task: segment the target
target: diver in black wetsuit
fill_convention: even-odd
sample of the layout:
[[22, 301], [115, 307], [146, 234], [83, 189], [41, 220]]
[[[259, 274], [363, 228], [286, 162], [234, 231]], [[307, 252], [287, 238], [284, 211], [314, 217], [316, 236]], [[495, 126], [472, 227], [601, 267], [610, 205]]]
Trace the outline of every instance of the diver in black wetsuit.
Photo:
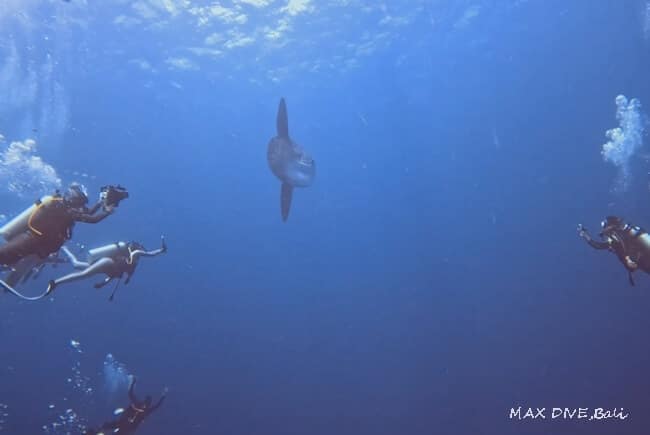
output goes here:
[[156, 404], [152, 406], [152, 397], [147, 395], [143, 401], [138, 400], [134, 393], [134, 387], [137, 380], [133, 377], [129, 390], [130, 405], [120, 416], [118, 420], [104, 423], [99, 429], [88, 429], [84, 435], [94, 435], [114, 433], [125, 434], [134, 434], [138, 427], [148, 416], [162, 405], [166, 397], [167, 389], [164, 390], [163, 394]]
[[94, 223], [99, 222], [111, 214], [121, 199], [128, 197], [128, 193], [124, 192], [120, 200], [107, 201], [107, 195], [103, 189], [101, 199], [92, 208], [87, 208], [88, 198], [84, 188], [76, 183], [72, 183], [64, 196], [57, 194], [42, 202], [37, 202], [36, 207], [29, 217], [27, 229], [9, 240], [6, 244], [0, 246], [0, 265], [12, 266], [24, 257], [35, 255], [42, 259], [59, 250], [66, 240], [71, 238], [73, 225], [77, 222]]
[[624, 222], [622, 218], [615, 216], [607, 216], [605, 220], [601, 223], [602, 230], [599, 234], [603, 241], [594, 241], [585, 228], [581, 225], [578, 226], [578, 234], [582, 238], [592, 247], [599, 250], [608, 250], [614, 253], [627, 270], [629, 281], [632, 286], [635, 284], [632, 273], [639, 269], [644, 271], [650, 274], [650, 236], [645, 230], [640, 227]]
[[[74, 268], [81, 270], [51, 281], [49, 283], [47, 291], [48, 294], [60, 285], [89, 277], [98, 274], [105, 274], [106, 278], [102, 281], [94, 285], [95, 289], [103, 287], [114, 279], [121, 279], [126, 274], [125, 284], [128, 284], [136, 269], [140, 257], [152, 257], [165, 253], [168, 249], [163, 237], [161, 248], [154, 250], [146, 250], [143, 245], [137, 242], [118, 242], [109, 246], [114, 248], [110, 255], [103, 256], [90, 262], [79, 261], [69, 249], [64, 245], [61, 250], [67, 255]], [[101, 250], [105, 248], [97, 248]]]

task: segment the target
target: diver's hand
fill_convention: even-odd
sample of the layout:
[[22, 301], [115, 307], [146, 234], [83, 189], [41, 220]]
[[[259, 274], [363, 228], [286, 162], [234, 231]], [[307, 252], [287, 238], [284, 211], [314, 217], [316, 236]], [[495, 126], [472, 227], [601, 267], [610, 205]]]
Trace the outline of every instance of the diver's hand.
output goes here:
[[167, 244], [166, 244], [164, 236], [161, 236], [161, 251], [162, 253], [166, 253], [167, 251]]
[[625, 259], [626, 265], [629, 270], [633, 271], [637, 269], [638, 268], [638, 264], [629, 257], [631, 256], [626, 256]]
[[586, 238], [588, 234], [587, 235], [587, 231], [585, 228], [582, 224], [578, 224], [577, 231], [578, 231], [578, 235], [582, 238]]
[[115, 210], [115, 206], [113, 205], [104, 205], [104, 210], [109, 213], [112, 214]]
[[167, 388], [166, 386], [163, 390], [162, 395], [164, 397], [168, 394], [169, 390], [168, 386]]

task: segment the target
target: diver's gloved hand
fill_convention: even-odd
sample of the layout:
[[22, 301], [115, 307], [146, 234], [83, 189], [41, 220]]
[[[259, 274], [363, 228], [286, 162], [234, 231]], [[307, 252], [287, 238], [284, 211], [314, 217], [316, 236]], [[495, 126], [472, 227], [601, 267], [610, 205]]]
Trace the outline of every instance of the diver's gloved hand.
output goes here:
[[626, 263], [626, 267], [627, 267], [629, 271], [633, 271], [637, 269], [638, 268], [638, 264], [634, 261], [631, 259], [629, 255], [626, 255], [624, 259]]

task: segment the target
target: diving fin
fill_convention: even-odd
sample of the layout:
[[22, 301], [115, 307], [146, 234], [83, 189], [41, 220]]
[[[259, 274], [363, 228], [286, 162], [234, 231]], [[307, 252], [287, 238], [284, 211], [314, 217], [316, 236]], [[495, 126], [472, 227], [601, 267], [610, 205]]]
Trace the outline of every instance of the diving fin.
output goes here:
[[45, 292], [37, 296], [31, 297], [24, 295], [2, 280], [0, 280], [0, 287], [6, 291], [23, 300], [30, 301], [35, 301], [43, 299], [49, 295], [50, 291], [49, 286]]
[[108, 300], [112, 302], [114, 299], [115, 294], [118, 288], [121, 281], [121, 277], [117, 282]]
[[285, 223], [288, 218], [291, 205], [293, 190], [293, 186], [285, 182], [283, 182], [281, 186], [281, 208], [282, 218]]
[[277, 123], [277, 136], [284, 138], [289, 138], [288, 119], [286, 104], [283, 97], [280, 101], [278, 109], [277, 118], [276, 125]]

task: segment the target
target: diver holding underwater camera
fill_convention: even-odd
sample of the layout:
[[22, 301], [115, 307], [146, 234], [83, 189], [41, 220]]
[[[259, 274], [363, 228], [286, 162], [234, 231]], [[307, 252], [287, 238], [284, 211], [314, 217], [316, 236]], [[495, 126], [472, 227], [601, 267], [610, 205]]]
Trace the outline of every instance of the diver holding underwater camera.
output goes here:
[[59, 250], [67, 240], [71, 238], [74, 225], [78, 222], [91, 223], [98, 223], [110, 215], [123, 199], [129, 198], [127, 190], [121, 186], [105, 186], [101, 188], [98, 202], [91, 207], [87, 207], [88, 199], [87, 192], [84, 186], [78, 183], [72, 183], [62, 196], [57, 190], [53, 195], [44, 197], [36, 202], [0, 229], [0, 234], [8, 241], [0, 247], [0, 265], [12, 266], [25, 257], [36, 255], [42, 260]]

